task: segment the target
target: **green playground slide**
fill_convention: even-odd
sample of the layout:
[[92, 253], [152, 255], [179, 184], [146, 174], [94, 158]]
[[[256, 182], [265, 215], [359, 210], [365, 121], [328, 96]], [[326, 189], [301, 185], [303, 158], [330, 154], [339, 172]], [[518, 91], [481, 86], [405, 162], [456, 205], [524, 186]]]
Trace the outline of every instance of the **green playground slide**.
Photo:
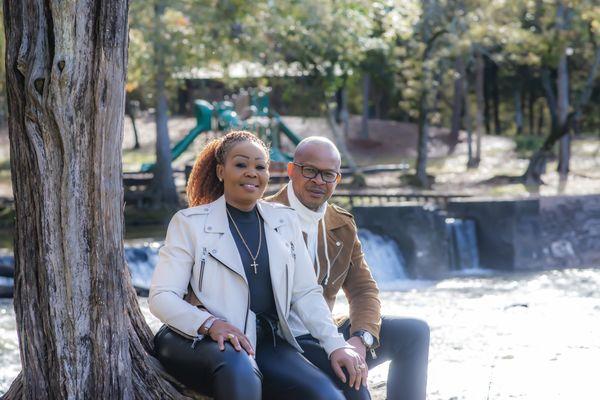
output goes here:
[[272, 118], [277, 122], [281, 131], [282, 132], [287, 136], [294, 145], [298, 145], [298, 144], [302, 139], [302, 138], [293, 132], [283, 121], [281, 117], [277, 112], [273, 111], [271, 111]]
[[[204, 100], [196, 100], [194, 103], [196, 119], [197, 119], [197, 125], [183, 138], [175, 144], [171, 150], [171, 161], [175, 160], [184, 153], [187, 149], [200, 134], [211, 130], [212, 126], [212, 114], [214, 109], [211, 104]], [[155, 163], [149, 163], [141, 165], [141, 172], [150, 172], [154, 167]]]
[[[173, 161], [182, 155], [199, 135], [212, 129], [213, 118], [215, 107], [205, 100], [196, 100], [194, 104], [197, 123], [195, 127], [183, 138], [174, 145], [171, 150], [171, 160]], [[232, 110], [233, 103], [224, 101], [217, 104], [217, 111], [219, 123], [218, 129], [223, 130], [227, 130], [232, 128], [247, 129]], [[283, 121], [280, 115], [276, 112], [272, 110], [268, 110], [268, 96], [264, 96], [260, 98], [262, 107], [261, 108], [263, 113], [267, 112], [276, 123], [278, 127], [279, 132], [283, 133], [295, 146], [303, 139], [293, 132]], [[278, 148], [280, 143], [276, 134], [275, 137], [271, 137], [271, 161], [286, 162], [290, 160], [291, 156], [282, 152]], [[151, 172], [154, 167], [155, 163], [149, 163], [141, 165], [141, 172]]]

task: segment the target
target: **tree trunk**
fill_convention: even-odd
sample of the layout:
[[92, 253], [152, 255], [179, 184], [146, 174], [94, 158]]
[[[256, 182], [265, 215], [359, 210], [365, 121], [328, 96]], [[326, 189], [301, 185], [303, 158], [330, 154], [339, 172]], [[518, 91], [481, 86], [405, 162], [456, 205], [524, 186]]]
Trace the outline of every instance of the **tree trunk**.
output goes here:
[[516, 132], [514, 133], [517, 135], [523, 135], [523, 110], [521, 98], [521, 94], [519, 88], [517, 87], [514, 92], [515, 119]]
[[[557, 71], [557, 124], [562, 127], [566, 123], [569, 110], [569, 77], [567, 61], [566, 49], [562, 49], [561, 55], [559, 61]], [[559, 156], [558, 171], [561, 177], [566, 177], [569, 171], [570, 155], [570, 132], [568, 132], [560, 139], [559, 152]], [[557, 5], [557, 26], [559, 31], [566, 29], [565, 17], [565, 8], [560, 0]]]
[[486, 134], [491, 135], [490, 107], [490, 86], [491, 72], [490, 74], [491, 66], [491, 62], [489, 57], [484, 57], [485, 65], [484, 95], [484, 116], [485, 130]]
[[539, 102], [538, 118], [537, 125], [537, 130], [536, 134], [539, 136], [543, 136], [544, 126], [544, 118], [545, 112], [543, 102]]
[[485, 68], [483, 56], [479, 50], [476, 55], [476, 86], [475, 90], [476, 94], [476, 127], [477, 131], [476, 142], [476, 148], [475, 161], [477, 165], [480, 163], [482, 150], [481, 148], [482, 144], [482, 139], [484, 128], [484, 101], [485, 103], [484, 94], [484, 76]]
[[359, 173], [357, 165], [347, 147], [345, 139], [335, 122], [335, 111], [331, 107], [326, 96], [325, 97], [326, 119], [332, 134], [334, 141], [347, 165], [353, 178], [353, 186], [363, 187], [367, 184], [363, 175]]
[[128, 1], [81, 0], [77, 3], [60, 1], [4, 0], [4, 14], [7, 43], [6, 60], [11, 166], [16, 216], [14, 244], [15, 260], [15, 310], [23, 370], [3, 398], [8, 399], [81, 399], [85, 398], [138, 399], [153, 398], [182, 399], [151, 356], [151, 334], [139, 309], [128, 271], [124, 264], [123, 237], [123, 197], [121, 165], [128, 35], [127, 19]]
[[369, 139], [369, 130], [368, 126], [369, 116], [369, 100], [371, 81], [370, 75], [366, 72], [365, 72], [362, 79], [363, 85], [363, 90], [362, 97], [363, 101], [362, 108], [363, 108], [362, 117], [360, 136], [363, 139]]
[[[536, 166], [545, 165], [545, 160], [550, 150], [559, 139], [568, 133], [573, 120], [578, 118], [582, 115], [583, 109], [590, 100], [594, 82], [600, 66], [600, 46], [596, 50], [595, 57], [587, 77], [586, 82], [576, 106], [575, 110], [567, 114], [566, 122], [559, 127], [551, 129], [551, 133], [546, 139], [540, 150], [534, 154], [530, 160], [529, 166], [523, 176], [523, 181], [541, 185], [541, 174], [536, 170]], [[551, 90], [546, 89], [549, 106], [552, 100], [549, 98], [552, 94]], [[542, 78], [548, 77], [548, 74], [543, 72]], [[544, 158], [543, 162], [540, 162], [539, 158]], [[545, 88], [550, 85], [544, 84]], [[557, 110], [553, 111], [557, 115]], [[547, 79], [542, 79], [545, 82]]]
[[341, 105], [340, 118], [343, 129], [344, 138], [348, 139], [349, 133], [349, 122], [348, 99], [348, 91], [345, 86], [339, 90], [342, 92], [340, 93], [341, 99]]
[[532, 75], [530, 67], [527, 67], [527, 82], [526, 86], [527, 90], [527, 106], [528, 128], [528, 135], [533, 136], [535, 133], [535, 112], [536, 90], [536, 86], [534, 78]]
[[451, 127], [449, 138], [449, 154], [453, 153], [458, 142], [459, 138], [459, 133], [461, 125], [461, 118], [463, 113], [464, 95], [463, 89], [464, 87], [464, 76], [465, 72], [464, 61], [462, 57], [459, 55], [455, 61], [455, 66], [454, 66], [456, 77], [454, 81], [454, 88], [452, 108]]
[[467, 77], [464, 81], [464, 94], [465, 92], [464, 101], [464, 125], [467, 132], [467, 148], [468, 154], [467, 167], [469, 168], [473, 167], [476, 163], [473, 156], [472, 130], [472, 121], [469, 100], [469, 82]]
[[154, 39], [153, 44], [154, 56], [154, 60], [156, 68], [156, 127], [157, 131], [156, 150], [156, 162], [153, 170], [154, 176], [152, 184], [152, 190], [154, 197], [155, 205], [164, 205], [170, 207], [177, 207], [179, 204], [179, 199], [175, 185], [173, 175], [168, 127], [168, 110], [165, 86], [167, 75], [164, 58], [165, 52], [165, 44], [162, 36], [164, 31], [162, 18], [165, 10], [165, 6], [162, 0], [158, 0], [154, 7]]
[[422, 93], [419, 102], [418, 131], [418, 137], [416, 171], [416, 180], [420, 187], [429, 187], [429, 181], [426, 170], [427, 166], [428, 148], [428, 130], [429, 126], [428, 121], [427, 93], [426, 89], [422, 89]]
[[492, 89], [493, 108], [494, 132], [496, 135], [500, 135], [501, 131], [500, 121], [499, 116], [499, 105], [500, 99], [499, 99], [498, 76], [498, 67], [496, 63], [492, 61], [491, 65]]
[[139, 105], [134, 105], [134, 101], [126, 101], [126, 114], [130, 117], [132, 124], [134, 136], [134, 145], [133, 149], [138, 149], [140, 148], [138, 131], [137, 128], [136, 124], [136, 120], [135, 120], [137, 112], [139, 109]]

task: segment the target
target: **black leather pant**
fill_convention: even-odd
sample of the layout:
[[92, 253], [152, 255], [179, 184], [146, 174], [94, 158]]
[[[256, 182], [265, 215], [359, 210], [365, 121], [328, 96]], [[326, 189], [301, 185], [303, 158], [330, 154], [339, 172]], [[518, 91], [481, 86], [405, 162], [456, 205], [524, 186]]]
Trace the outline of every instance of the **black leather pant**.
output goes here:
[[256, 350], [256, 360], [243, 351], [237, 352], [227, 341], [224, 351], [220, 351], [216, 342], [209, 337], [197, 342], [194, 348], [190, 348], [192, 341], [181, 336], [164, 326], [156, 335], [154, 339], [156, 354], [167, 371], [188, 387], [217, 400], [273, 400], [277, 399], [296, 400], [343, 400], [344, 396], [329, 377], [309, 362], [293, 347], [278, 335], [274, 344], [270, 335], [260, 338]]
[[[427, 371], [430, 331], [427, 324], [421, 320], [413, 319], [383, 317], [380, 334], [380, 346], [375, 350], [377, 358], [373, 359], [371, 353], [367, 351], [367, 364], [370, 369], [384, 362], [391, 360], [387, 383], [387, 400], [424, 400], [426, 393]], [[325, 353], [316, 339], [309, 335], [305, 335], [297, 338], [304, 351], [304, 356], [329, 376], [335, 376]], [[347, 400], [371, 399], [369, 392], [364, 386], [358, 391], [341, 382], [337, 377], [338, 388], [342, 389]], [[347, 340], [350, 335], [350, 324], [346, 322], [339, 330]]]

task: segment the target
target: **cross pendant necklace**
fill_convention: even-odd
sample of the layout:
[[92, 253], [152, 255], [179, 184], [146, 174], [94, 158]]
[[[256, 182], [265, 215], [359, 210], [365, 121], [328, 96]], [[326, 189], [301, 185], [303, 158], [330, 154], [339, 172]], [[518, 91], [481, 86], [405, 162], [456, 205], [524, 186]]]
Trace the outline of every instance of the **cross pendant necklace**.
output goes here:
[[257, 252], [254, 256], [245, 240], [233, 218], [230, 213], [228, 209], [226, 208], [227, 215], [233, 223], [234, 227], [248, 252], [253, 262], [249, 266], [253, 267], [253, 271], [256, 276], [257, 270], [258, 265], [256, 261], [260, 253], [262, 242], [262, 226], [260, 216], [255, 207], [255, 211], [258, 219], [259, 240]]

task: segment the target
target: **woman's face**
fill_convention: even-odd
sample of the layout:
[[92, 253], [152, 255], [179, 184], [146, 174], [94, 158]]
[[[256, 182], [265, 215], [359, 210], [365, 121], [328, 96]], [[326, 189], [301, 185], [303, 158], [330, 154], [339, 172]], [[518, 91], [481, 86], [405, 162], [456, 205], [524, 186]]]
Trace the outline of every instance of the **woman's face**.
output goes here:
[[268, 157], [264, 150], [259, 144], [249, 141], [246, 141], [235, 144], [228, 152], [224, 164], [217, 165], [217, 176], [224, 181], [224, 194], [227, 202], [237, 208], [244, 210], [250, 210], [262, 196], [265, 190], [269, 179], [268, 164]]

